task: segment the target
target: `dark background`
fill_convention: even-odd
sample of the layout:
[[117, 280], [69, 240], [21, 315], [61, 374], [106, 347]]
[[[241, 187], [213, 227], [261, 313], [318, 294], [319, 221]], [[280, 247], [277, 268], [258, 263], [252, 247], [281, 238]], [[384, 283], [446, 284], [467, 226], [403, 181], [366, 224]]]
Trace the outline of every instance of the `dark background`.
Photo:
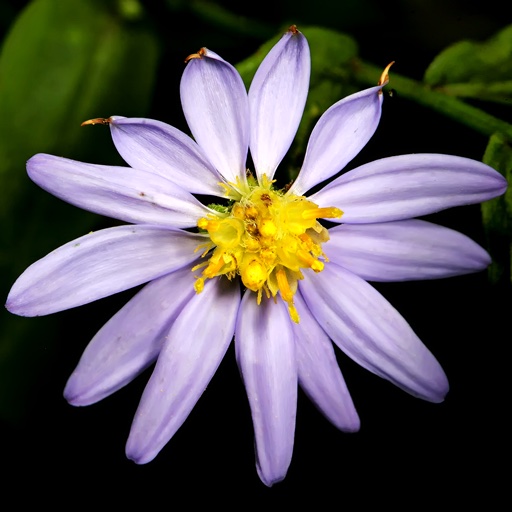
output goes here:
[[[0, 486], [21, 502], [36, 495], [39, 503], [74, 505], [86, 502], [128, 504], [141, 499], [149, 506], [155, 499], [169, 511], [203, 505], [247, 509], [260, 503], [273, 506], [314, 503], [315, 510], [335, 506], [348, 510], [375, 503], [414, 511], [432, 498], [440, 506], [483, 503], [488, 511], [506, 490], [505, 468], [510, 455], [508, 410], [508, 364], [510, 288], [490, 285], [485, 273], [437, 281], [388, 284], [376, 286], [401, 313], [442, 364], [452, 385], [445, 403], [434, 405], [411, 397], [363, 369], [337, 351], [339, 362], [362, 421], [361, 432], [349, 435], [337, 431], [316, 410], [303, 394], [299, 394], [294, 456], [286, 480], [268, 490], [259, 480], [254, 467], [253, 438], [249, 409], [232, 348], [187, 421], [152, 463], [140, 467], [125, 458], [124, 446], [138, 401], [151, 370], [147, 371], [127, 387], [95, 405], [78, 409], [66, 404], [61, 393], [84, 348], [96, 332], [134, 293], [128, 292], [59, 314], [59, 336], [32, 388], [27, 409], [16, 419], [2, 419], [3, 476]], [[275, 28], [275, 32], [290, 23], [327, 26], [350, 34], [359, 42], [361, 57], [383, 67], [392, 59], [397, 73], [419, 79], [434, 56], [449, 44], [464, 38], [485, 39], [506, 23], [496, 1], [350, 1], [334, 3], [327, 1], [263, 2], [218, 2], [236, 13]], [[186, 130], [179, 103], [179, 82], [185, 56], [206, 45], [233, 64], [253, 53], [265, 39], [232, 32], [211, 24], [185, 9], [170, 11], [163, 2], [143, 2], [165, 47], [149, 116]], [[397, 92], [384, 103], [382, 120], [377, 133], [351, 166], [389, 155], [417, 152], [450, 153], [481, 160], [488, 140], [461, 125], [407, 101]], [[459, 230], [486, 246], [478, 205], [450, 210], [428, 219]], [[20, 8], [20, 2], [3, 1], [3, 31]], [[511, 122], [511, 107], [485, 104], [485, 109]], [[45, 319], [33, 318], [24, 321], [44, 326]], [[112, 225], [109, 219], [98, 219], [99, 227]], [[35, 354], [46, 350], [33, 340]]]

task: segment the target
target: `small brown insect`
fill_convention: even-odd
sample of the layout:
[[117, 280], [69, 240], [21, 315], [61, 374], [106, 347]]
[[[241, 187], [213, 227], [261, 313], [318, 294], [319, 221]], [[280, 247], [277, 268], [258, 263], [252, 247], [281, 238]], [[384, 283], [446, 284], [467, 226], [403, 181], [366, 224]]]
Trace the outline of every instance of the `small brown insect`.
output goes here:
[[265, 193], [261, 195], [261, 201], [264, 203], [268, 206], [269, 206], [272, 204], [272, 200], [269, 194]]

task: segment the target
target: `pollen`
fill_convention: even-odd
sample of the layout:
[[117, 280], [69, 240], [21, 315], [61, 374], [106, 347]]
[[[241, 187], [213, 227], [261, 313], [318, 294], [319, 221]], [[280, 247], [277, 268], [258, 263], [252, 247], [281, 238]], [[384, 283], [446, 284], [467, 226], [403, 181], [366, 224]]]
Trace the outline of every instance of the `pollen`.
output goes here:
[[298, 323], [299, 316], [294, 305], [294, 298], [299, 280], [303, 279], [303, 271], [321, 272], [328, 260], [322, 250], [322, 244], [329, 240], [328, 230], [317, 219], [340, 218], [343, 211], [334, 207], [321, 207], [306, 198], [275, 189], [272, 181], [263, 176], [260, 184], [250, 178], [243, 187], [238, 183], [232, 185], [235, 192], [229, 190], [223, 185], [228, 198], [237, 197], [226, 211], [218, 212], [214, 209], [207, 217], [200, 218], [197, 223], [198, 228], [209, 236], [212, 248], [201, 255], [208, 261], [194, 267], [193, 271], [202, 270], [201, 274], [196, 276], [195, 291], [201, 293], [206, 279], [222, 276], [232, 279], [238, 276], [246, 288], [256, 293], [256, 300], [259, 305], [263, 295], [286, 301], [291, 320]]

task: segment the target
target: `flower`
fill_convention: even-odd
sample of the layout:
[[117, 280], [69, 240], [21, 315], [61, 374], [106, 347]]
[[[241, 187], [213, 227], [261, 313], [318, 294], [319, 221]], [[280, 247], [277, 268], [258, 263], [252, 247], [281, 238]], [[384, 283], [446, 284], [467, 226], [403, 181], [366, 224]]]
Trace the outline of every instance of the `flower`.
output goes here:
[[[5, 306], [13, 313], [26, 316], [44, 315], [75, 307], [148, 282], [93, 338], [65, 387], [65, 396], [73, 406], [96, 403], [125, 385], [156, 360], [156, 365], [143, 394], [126, 445], [127, 456], [139, 464], [151, 461], [181, 426], [213, 376], [234, 335], [237, 360], [248, 395], [255, 432], [257, 469], [261, 480], [268, 486], [285, 478], [293, 450], [298, 383], [326, 417], [342, 431], [358, 431], [360, 421], [335, 358], [332, 341], [357, 363], [415, 396], [435, 403], [443, 400], [449, 385], [441, 366], [400, 315], [367, 281], [395, 281], [446, 277], [482, 270], [491, 262], [487, 252], [461, 233], [414, 218], [457, 205], [481, 202], [502, 194], [507, 187], [504, 178], [485, 164], [461, 157], [435, 154], [414, 154], [380, 159], [347, 172], [306, 198], [303, 194], [340, 171], [368, 142], [379, 123], [386, 71], [378, 85], [342, 99], [326, 111], [313, 129], [300, 175], [287, 191], [274, 188], [273, 177], [296, 133], [307, 96], [311, 61], [306, 38], [293, 26], [263, 59], [247, 94], [237, 70], [215, 53], [204, 48], [189, 58], [181, 82], [182, 107], [195, 141], [177, 129], [156, 120], [116, 117], [85, 122], [109, 124], [116, 148], [130, 167], [101, 166], [43, 154], [34, 155], [26, 164], [30, 178], [50, 193], [77, 206], [130, 223], [92, 233], [67, 243], [32, 265], [14, 283]], [[195, 196], [220, 196], [219, 205], [204, 206]], [[255, 176], [246, 174], [246, 157], [250, 146]], [[318, 222], [325, 217], [338, 225], [329, 231]]]

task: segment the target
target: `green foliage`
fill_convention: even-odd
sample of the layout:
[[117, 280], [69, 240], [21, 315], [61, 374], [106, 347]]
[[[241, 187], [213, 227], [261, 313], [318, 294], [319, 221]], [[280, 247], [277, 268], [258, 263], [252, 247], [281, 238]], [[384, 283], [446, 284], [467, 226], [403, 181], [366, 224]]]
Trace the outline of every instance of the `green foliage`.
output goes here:
[[[0, 57], [0, 178], [3, 195], [0, 204], [0, 223], [2, 227], [0, 238], [1, 289], [7, 291], [14, 280], [28, 265], [62, 243], [91, 229], [94, 221], [93, 216], [59, 202], [32, 184], [26, 175], [25, 163], [34, 153], [45, 152], [78, 159], [87, 159], [101, 162], [102, 155], [113, 161], [109, 132], [101, 128], [79, 127], [82, 121], [99, 116], [106, 117], [113, 114], [143, 115], [149, 106], [158, 58], [158, 48], [155, 37], [145, 24], [140, 10], [138, 19], [133, 5], [127, 11], [125, 2], [90, 0], [34, 0], [22, 11], [4, 42]], [[41, 321], [27, 321], [2, 312], [0, 326], [0, 410], [15, 416], [15, 406], [25, 403], [20, 397], [29, 387], [30, 377], [35, 375], [38, 357], [26, 358], [27, 352], [44, 357], [51, 345], [53, 321], [44, 322], [45, 328], [41, 334]]]
[[460, 41], [447, 48], [436, 57], [426, 71], [424, 79], [428, 85], [441, 89], [447, 94], [466, 97], [473, 97], [485, 100], [504, 102], [509, 102], [512, 97], [512, 26], [511, 24], [484, 42], [468, 41]]
[[[510, 185], [505, 194], [481, 205], [483, 225], [488, 239], [488, 244], [493, 261], [489, 269], [489, 277], [491, 282], [495, 284], [509, 282], [512, 276], [512, 189]], [[500, 134], [495, 134], [490, 138], [483, 161], [497, 170], [507, 179], [508, 183], [512, 183], [512, 147], [511, 142], [507, 140]]]

